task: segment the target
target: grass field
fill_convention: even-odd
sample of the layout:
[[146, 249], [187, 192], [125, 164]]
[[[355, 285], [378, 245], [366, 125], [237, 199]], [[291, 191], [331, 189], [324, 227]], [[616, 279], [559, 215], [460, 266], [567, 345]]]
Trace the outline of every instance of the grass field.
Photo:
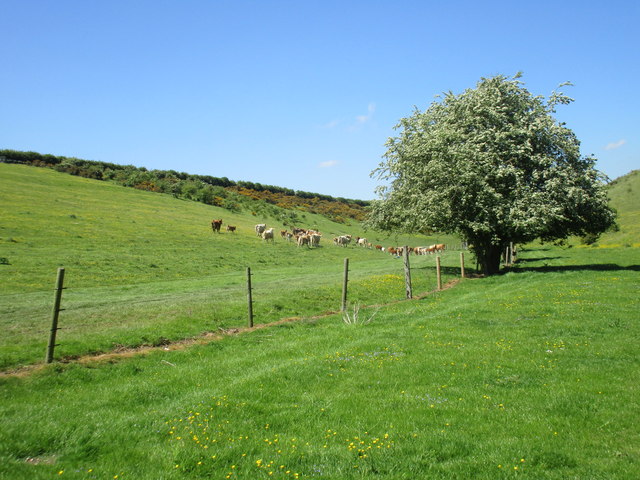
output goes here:
[[[0, 254], [10, 265], [0, 265], [0, 325], [6, 333], [0, 340], [4, 373], [0, 377], [0, 478], [7, 479], [313, 479], [452, 479], [636, 479], [640, 465], [640, 323], [640, 249], [604, 242], [585, 248], [530, 245], [520, 249], [518, 263], [504, 275], [462, 281], [452, 288], [409, 301], [395, 301], [404, 297], [402, 261], [372, 251], [325, 246], [312, 251], [280, 243], [264, 246], [250, 231], [259, 220], [249, 214], [232, 217], [212, 207], [62, 175], [52, 171], [0, 164], [2, 214]], [[55, 271], [60, 264], [69, 270], [60, 330], [60, 356], [78, 355], [195, 336], [204, 341], [185, 349], [173, 344], [132, 355], [97, 357], [6, 373], [20, 366], [42, 363]], [[299, 320], [208, 340], [201, 333], [245, 324], [244, 268], [253, 267], [258, 324], [296, 315]], [[384, 306], [361, 309], [359, 324], [347, 325], [340, 314], [313, 316], [339, 306], [342, 263], [346, 255], [352, 260], [351, 300]], [[431, 291], [435, 285], [432, 256], [412, 262], [416, 291]], [[239, 235], [212, 235], [207, 224], [214, 216], [239, 225]], [[361, 231], [307, 215], [308, 220], [328, 235]], [[447, 280], [456, 277], [458, 252], [444, 254]], [[388, 245], [428, 243], [432, 238], [373, 239]]]
[[598, 244], [605, 247], [628, 246], [640, 247], [640, 170], [634, 170], [628, 174], [613, 181], [608, 191], [612, 204], [618, 212], [618, 222], [620, 229], [615, 232], [610, 232], [604, 235], [599, 239]]
[[466, 281], [449, 290], [381, 308], [369, 324], [346, 325], [339, 315], [263, 329], [183, 350], [158, 350], [143, 356], [101, 363], [56, 364], [24, 377], [3, 377], [1, 383], [0, 476], [13, 479], [68, 478], [88, 479], [259, 478], [396, 479], [432, 478], [637, 479], [640, 455], [639, 355], [638, 249], [568, 249], [537, 247], [522, 251], [519, 265], [506, 275]]
[[[266, 323], [293, 316], [311, 316], [340, 309], [342, 275], [345, 256], [350, 259], [349, 299], [352, 303], [373, 304], [404, 298], [404, 275], [402, 261], [376, 251], [352, 247], [345, 249], [332, 245], [331, 238], [339, 233], [367, 236], [371, 242], [385, 245], [459, 243], [451, 237], [387, 237], [330, 221], [317, 215], [303, 213], [307, 228], [318, 228], [324, 236], [321, 249], [298, 248], [278, 238], [274, 245], [264, 244], [254, 233], [254, 224], [265, 222], [279, 231], [283, 226], [278, 219], [253, 216], [250, 211], [234, 215], [220, 208], [68, 175], [41, 168], [0, 164], [2, 219], [0, 223], [0, 256], [9, 263], [0, 265], [0, 329], [0, 370], [43, 361], [46, 349], [57, 267], [65, 267], [65, 287], [56, 358], [61, 358], [148, 344], [154, 345], [247, 324], [246, 267], [252, 269], [255, 323]], [[436, 287], [434, 257], [412, 257], [414, 291], [428, 291]], [[459, 253], [451, 251], [443, 255], [445, 281], [458, 274]], [[238, 233], [213, 234], [209, 225], [213, 217], [238, 227]]]

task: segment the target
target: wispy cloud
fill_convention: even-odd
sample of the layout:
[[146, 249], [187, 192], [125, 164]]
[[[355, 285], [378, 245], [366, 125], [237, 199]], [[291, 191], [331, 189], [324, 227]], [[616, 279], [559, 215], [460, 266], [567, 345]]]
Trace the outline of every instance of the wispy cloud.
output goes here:
[[366, 115], [360, 115], [356, 117], [356, 121], [358, 125], [360, 125], [369, 122], [372, 118], [376, 107], [374, 103], [370, 103], [368, 106], [368, 111]]
[[328, 122], [324, 124], [320, 125], [320, 128], [329, 130], [338, 127], [344, 128], [347, 131], [351, 132], [357, 130], [361, 127], [366, 124], [372, 120], [376, 109], [375, 103], [369, 103], [366, 114], [359, 115], [355, 116], [355, 123], [344, 119], [335, 119]]
[[331, 129], [336, 127], [337, 126], [341, 123], [341, 120], [339, 120], [335, 119], [337, 120], [333, 120], [322, 125], [321, 128], [327, 129]]
[[319, 165], [320, 168], [330, 168], [335, 166], [339, 163], [335, 160], [331, 160], [329, 161], [321, 162]]
[[621, 140], [607, 144], [604, 148], [606, 150], [613, 150], [619, 148], [625, 144], [626, 144], [626, 140], [625, 139], [621, 139]]

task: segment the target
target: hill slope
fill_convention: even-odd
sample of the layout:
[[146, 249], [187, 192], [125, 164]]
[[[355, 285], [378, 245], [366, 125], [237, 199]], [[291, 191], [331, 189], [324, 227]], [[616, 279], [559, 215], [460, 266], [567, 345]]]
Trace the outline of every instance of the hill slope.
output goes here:
[[[0, 266], [0, 325], [7, 333], [0, 341], [3, 350], [0, 364], [5, 366], [42, 359], [57, 267], [67, 268], [60, 352], [65, 356], [149, 343], [154, 344], [246, 323], [246, 267], [251, 267], [254, 277], [256, 322], [270, 322], [286, 316], [311, 315], [339, 308], [344, 257], [351, 258], [350, 300], [368, 304], [404, 296], [402, 262], [378, 251], [351, 247], [345, 249], [332, 245], [331, 238], [338, 234], [365, 235], [356, 225], [349, 226], [335, 223], [320, 215], [301, 212], [299, 226], [318, 229], [324, 234], [320, 249], [297, 248], [279, 237], [270, 245], [255, 236], [254, 224], [264, 222], [278, 230], [285, 228], [278, 208], [263, 208], [264, 215], [235, 212], [197, 202], [176, 199], [172, 196], [122, 187], [111, 183], [71, 176], [48, 169], [0, 163], [2, 219], [0, 223], [0, 257], [6, 260]], [[399, 237], [390, 238], [366, 232], [372, 242], [396, 245], [400, 244], [451, 243], [452, 238]], [[434, 288], [434, 273], [414, 277], [416, 292]], [[213, 235], [210, 224], [212, 218], [223, 218], [223, 233]], [[433, 268], [433, 257], [414, 260], [415, 268]], [[237, 225], [237, 233], [224, 232], [224, 225]], [[457, 262], [457, 253], [449, 252], [452, 262]]]
[[629, 246], [640, 247], [640, 170], [635, 170], [611, 182], [608, 188], [608, 193], [611, 200], [611, 205], [618, 211], [618, 219], [619, 231], [608, 233], [602, 236], [598, 243], [601, 245], [614, 246]]
[[[328, 195], [294, 190], [276, 186], [244, 181], [232, 181], [225, 177], [220, 178], [207, 175], [197, 175], [171, 170], [150, 170], [146, 168], [44, 154], [4, 149], [0, 149], [0, 163], [20, 164], [51, 168], [57, 171], [87, 178], [110, 181], [121, 185], [149, 191], [170, 194], [177, 198], [199, 201], [209, 205], [221, 206], [231, 211], [257, 207], [261, 210], [261, 202], [251, 201], [256, 199], [288, 209], [292, 209], [322, 214], [340, 223], [349, 223], [350, 219], [363, 220], [365, 213], [366, 201], [332, 197]], [[294, 212], [289, 212], [290, 222], [297, 221]]]

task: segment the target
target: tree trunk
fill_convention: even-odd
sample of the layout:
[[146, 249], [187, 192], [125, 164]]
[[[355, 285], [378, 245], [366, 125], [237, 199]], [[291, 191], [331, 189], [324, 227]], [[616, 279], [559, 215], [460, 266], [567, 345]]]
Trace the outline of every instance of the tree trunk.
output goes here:
[[496, 245], [490, 244], [477, 252], [477, 255], [484, 274], [488, 276], [496, 274], [500, 272], [501, 256], [504, 248], [500, 245]]

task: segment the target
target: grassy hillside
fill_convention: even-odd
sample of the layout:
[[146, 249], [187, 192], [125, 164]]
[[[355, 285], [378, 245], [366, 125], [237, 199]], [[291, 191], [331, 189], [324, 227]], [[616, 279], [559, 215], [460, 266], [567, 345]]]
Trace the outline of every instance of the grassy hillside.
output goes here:
[[[2, 218], [0, 222], [0, 258], [6, 259], [0, 266], [0, 326], [6, 334], [0, 336], [0, 368], [41, 361], [44, 357], [57, 267], [66, 267], [66, 278], [58, 353], [61, 357], [146, 344], [155, 344], [246, 324], [246, 267], [252, 269], [257, 324], [292, 316], [308, 316], [339, 308], [344, 257], [350, 257], [350, 301], [370, 304], [404, 297], [403, 262], [375, 250], [334, 247], [331, 237], [348, 233], [367, 237], [371, 242], [387, 245], [457, 243], [452, 237], [387, 237], [350, 226], [334, 223], [319, 215], [299, 212], [303, 227], [320, 229], [324, 236], [320, 249], [299, 248], [278, 238], [274, 244], [266, 244], [255, 236], [254, 224], [264, 222], [279, 230], [284, 227], [283, 218], [237, 213], [196, 202], [179, 200], [169, 195], [147, 192], [40, 168], [0, 163]], [[431, 290], [435, 286], [434, 257], [422, 257], [413, 259], [415, 292]], [[457, 274], [458, 253], [451, 251], [442, 256], [447, 280]], [[225, 225], [237, 225], [237, 233], [212, 234], [210, 223], [212, 218], [222, 218]]]
[[640, 325], [637, 320], [640, 259], [637, 249], [565, 249], [546, 247], [523, 249], [518, 267], [506, 275], [465, 281], [454, 288], [427, 297], [382, 308], [369, 324], [349, 326], [337, 315], [264, 329], [184, 350], [161, 349], [143, 356], [104, 363], [58, 364], [24, 377], [0, 377], [0, 477], [14, 480], [63, 478], [80, 479], [354, 479], [369, 478], [392, 479], [636, 479], [640, 461], [639, 359]]
[[[324, 194], [298, 191], [271, 185], [264, 185], [247, 181], [232, 181], [225, 177], [215, 177], [207, 175], [195, 175], [173, 170], [150, 170], [146, 168], [44, 154], [4, 149], [0, 149], [0, 162], [51, 168], [57, 171], [92, 179], [104, 180], [142, 190], [170, 194], [177, 198], [199, 201], [208, 205], [221, 206], [231, 211], [247, 210], [256, 207], [258, 211], [263, 210], [266, 204], [275, 205], [289, 210], [288, 214], [295, 219], [297, 210], [321, 214], [340, 223], [349, 223], [352, 219], [363, 220], [365, 213], [366, 201], [332, 197]], [[255, 203], [255, 199], [262, 200]]]
[[618, 222], [620, 229], [616, 232], [611, 232], [604, 235], [599, 239], [598, 244], [605, 246], [629, 246], [640, 247], [640, 170], [635, 170], [626, 175], [615, 180], [609, 185], [608, 192], [611, 201], [611, 205], [618, 211]]

